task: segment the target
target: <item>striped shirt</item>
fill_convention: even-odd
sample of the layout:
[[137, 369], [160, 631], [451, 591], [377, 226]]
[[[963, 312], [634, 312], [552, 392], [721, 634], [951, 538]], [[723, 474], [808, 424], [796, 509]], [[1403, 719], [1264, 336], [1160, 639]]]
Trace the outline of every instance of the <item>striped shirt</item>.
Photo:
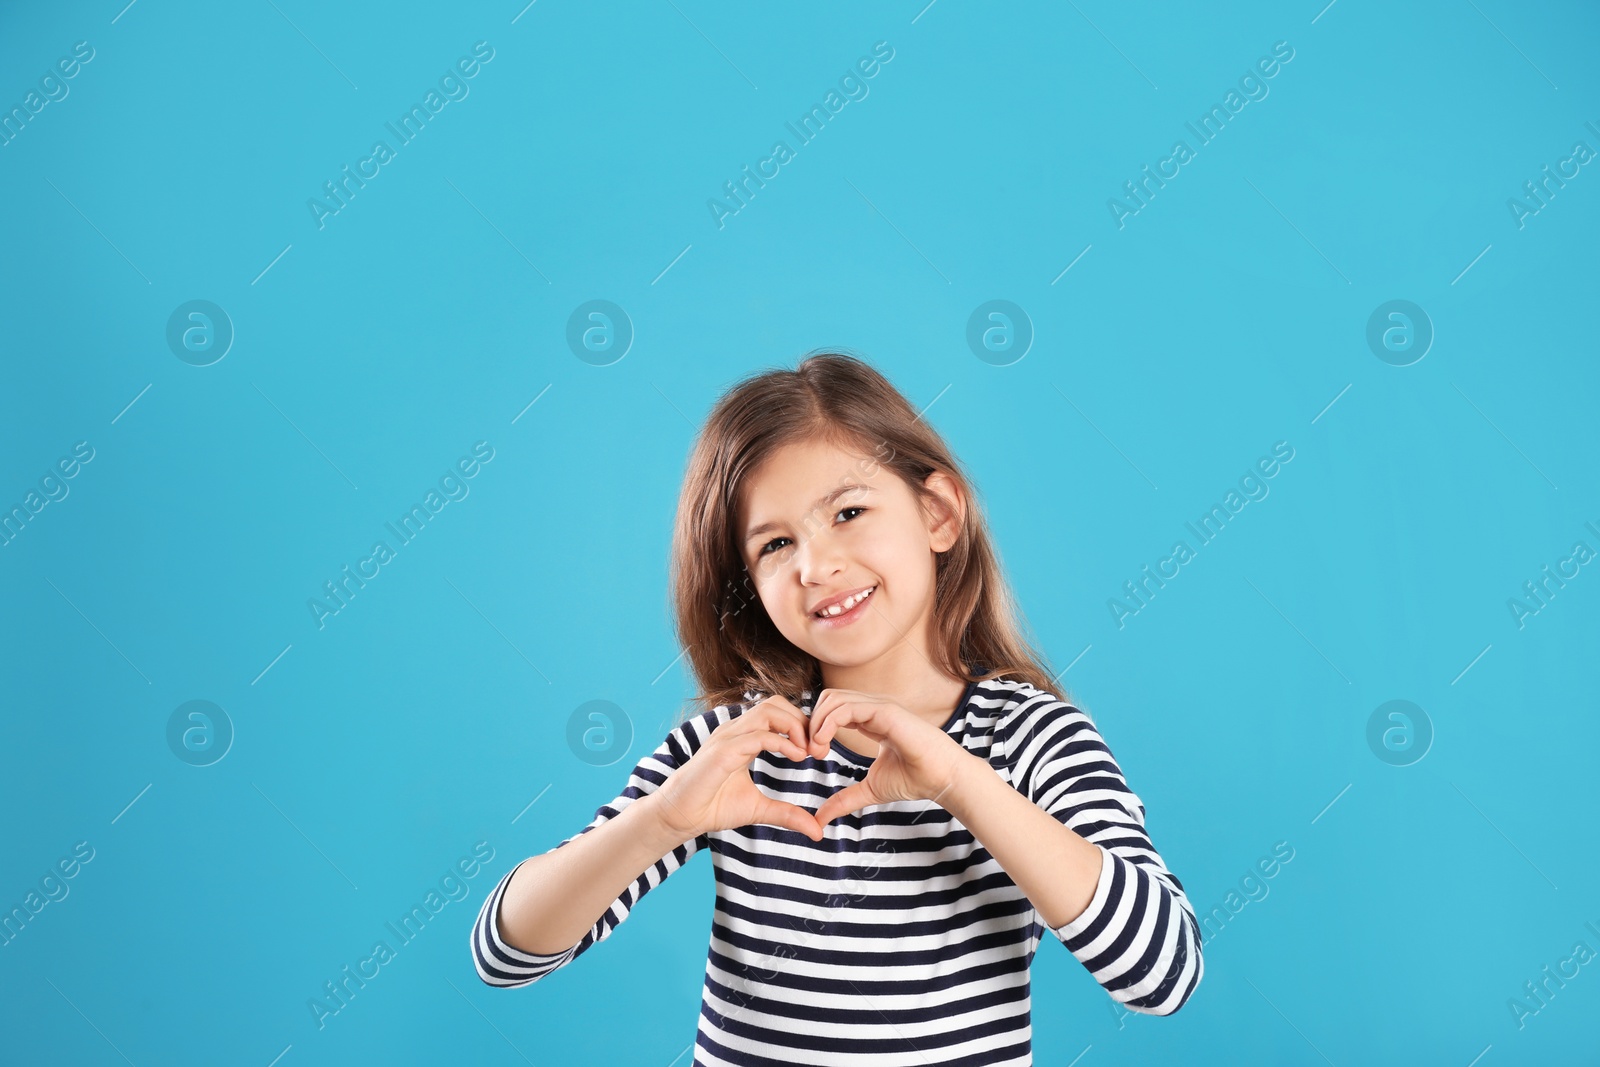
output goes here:
[[[872, 1065], [1032, 1065], [1029, 965], [1047, 930], [1059, 939], [1115, 1001], [1136, 1012], [1166, 1016], [1187, 1002], [1203, 974], [1199, 926], [1179, 879], [1167, 870], [1144, 828], [1145, 812], [1092, 721], [1081, 710], [1031, 685], [1001, 676], [969, 683], [943, 730], [1023, 794], [1100, 849], [1101, 865], [1093, 897], [1080, 917], [1050, 928], [994, 858], [954, 816], [928, 800], [874, 805], [831, 821], [819, 843], [795, 831], [761, 824], [701, 834], [665, 855], [626, 889], [575, 946], [550, 956], [523, 952], [502, 940], [496, 917], [511, 871], [486, 898], [472, 932], [472, 954], [480, 979], [496, 987], [526, 986], [568, 964], [612, 933], [644, 896], [701, 849], [712, 853], [716, 899], [693, 1064], [704, 1066]], [[828, 756], [796, 762], [763, 750], [749, 766], [753, 783], [766, 795], [815, 810], [828, 795], [865, 777], [871, 761], [833, 738]], [[685, 721], [635, 767], [622, 794], [598, 810], [586, 833], [656, 789], [703, 745], [714, 729], [754, 706], [761, 695], [747, 691], [745, 702], [720, 706]], [[808, 689], [797, 706], [809, 717], [815, 695]]]

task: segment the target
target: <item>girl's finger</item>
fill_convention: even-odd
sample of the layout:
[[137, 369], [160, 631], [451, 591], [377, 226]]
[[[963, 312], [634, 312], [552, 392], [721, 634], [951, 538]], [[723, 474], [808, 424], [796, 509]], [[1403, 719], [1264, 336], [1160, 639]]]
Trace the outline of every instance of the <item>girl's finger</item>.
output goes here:
[[812, 748], [813, 754], [821, 753], [825, 754], [839, 728], [851, 725], [855, 722], [855, 704], [839, 700], [832, 703], [822, 712], [820, 721], [814, 713], [811, 725]]
[[820, 700], [812, 709], [807, 725], [808, 748], [813, 756], [819, 759], [826, 755], [829, 743], [827, 739], [822, 736], [827, 722], [828, 712]]
[[808, 731], [805, 719], [797, 713], [795, 717], [780, 715], [774, 716], [768, 727], [771, 733], [785, 735], [794, 752], [799, 752], [798, 760], [804, 760], [809, 746]]
[[804, 713], [792, 705], [789, 705], [781, 711], [780, 720], [783, 724], [781, 728], [793, 740], [802, 747], [806, 747], [810, 731], [810, 721]]
[[761, 715], [754, 717], [756, 721], [781, 733], [787, 733], [792, 740], [804, 747], [809, 731], [808, 721], [803, 713], [787, 701], [780, 697], [763, 703]]
[[805, 761], [806, 753], [802, 746], [793, 740], [776, 731], [770, 730], [750, 731], [741, 736], [741, 754], [752, 759], [759, 751], [768, 751], [776, 755], [785, 756], [799, 762]]
[[835, 818], [857, 811], [878, 801], [871, 789], [865, 782], [856, 782], [839, 790], [827, 798], [819, 808], [814, 817], [819, 826], [824, 827]]
[[808, 810], [790, 803], [773, 801], [762, 808], [755, 821], [767, 825], [775, 825], [803, 834], [815, 842], [823, 837], [823, 829], [813, 814]]

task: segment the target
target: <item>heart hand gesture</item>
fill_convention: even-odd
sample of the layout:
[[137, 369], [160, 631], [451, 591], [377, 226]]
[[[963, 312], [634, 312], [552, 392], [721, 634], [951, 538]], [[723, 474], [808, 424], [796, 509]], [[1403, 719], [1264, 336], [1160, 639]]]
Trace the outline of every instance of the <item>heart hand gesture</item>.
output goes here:
[[821, 760], [827, 753], [832, 739], [840, 728], [851, 726], [878, 743], [879, 749], [863, 781], [851, 784], [828, 797], [816, 812], [816, 822], [821, 828], [837, 817], [874, 804], [919, 800], [938, 800], [954, 783], [966, 751], [949, 735], [887, 698], [843, 689], [823, 689], [809, 719], [809, 754]]

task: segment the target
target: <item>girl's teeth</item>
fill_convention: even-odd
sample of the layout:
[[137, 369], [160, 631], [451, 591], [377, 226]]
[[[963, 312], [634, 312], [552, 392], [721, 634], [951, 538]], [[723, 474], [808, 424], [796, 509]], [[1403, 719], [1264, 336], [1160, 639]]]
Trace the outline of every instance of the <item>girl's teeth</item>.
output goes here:
[[817, 613], [818, 617], [833, 617], [848, 611], [858, 603], [871, 595], [875, 590], [875, 586], [873, 588], [830, 608]]

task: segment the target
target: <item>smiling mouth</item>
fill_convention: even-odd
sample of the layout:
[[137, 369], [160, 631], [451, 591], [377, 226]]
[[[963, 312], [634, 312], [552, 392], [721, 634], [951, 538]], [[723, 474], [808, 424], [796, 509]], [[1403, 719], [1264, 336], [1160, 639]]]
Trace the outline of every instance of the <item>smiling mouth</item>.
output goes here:
[[877, 587], [873, 586], [856, 596], [826, 610], [810, 615], [815, 620], [821, 622], [834, 622], [853, 619], [860, 616], [863, 606], [871, 600], [875, 593]]

